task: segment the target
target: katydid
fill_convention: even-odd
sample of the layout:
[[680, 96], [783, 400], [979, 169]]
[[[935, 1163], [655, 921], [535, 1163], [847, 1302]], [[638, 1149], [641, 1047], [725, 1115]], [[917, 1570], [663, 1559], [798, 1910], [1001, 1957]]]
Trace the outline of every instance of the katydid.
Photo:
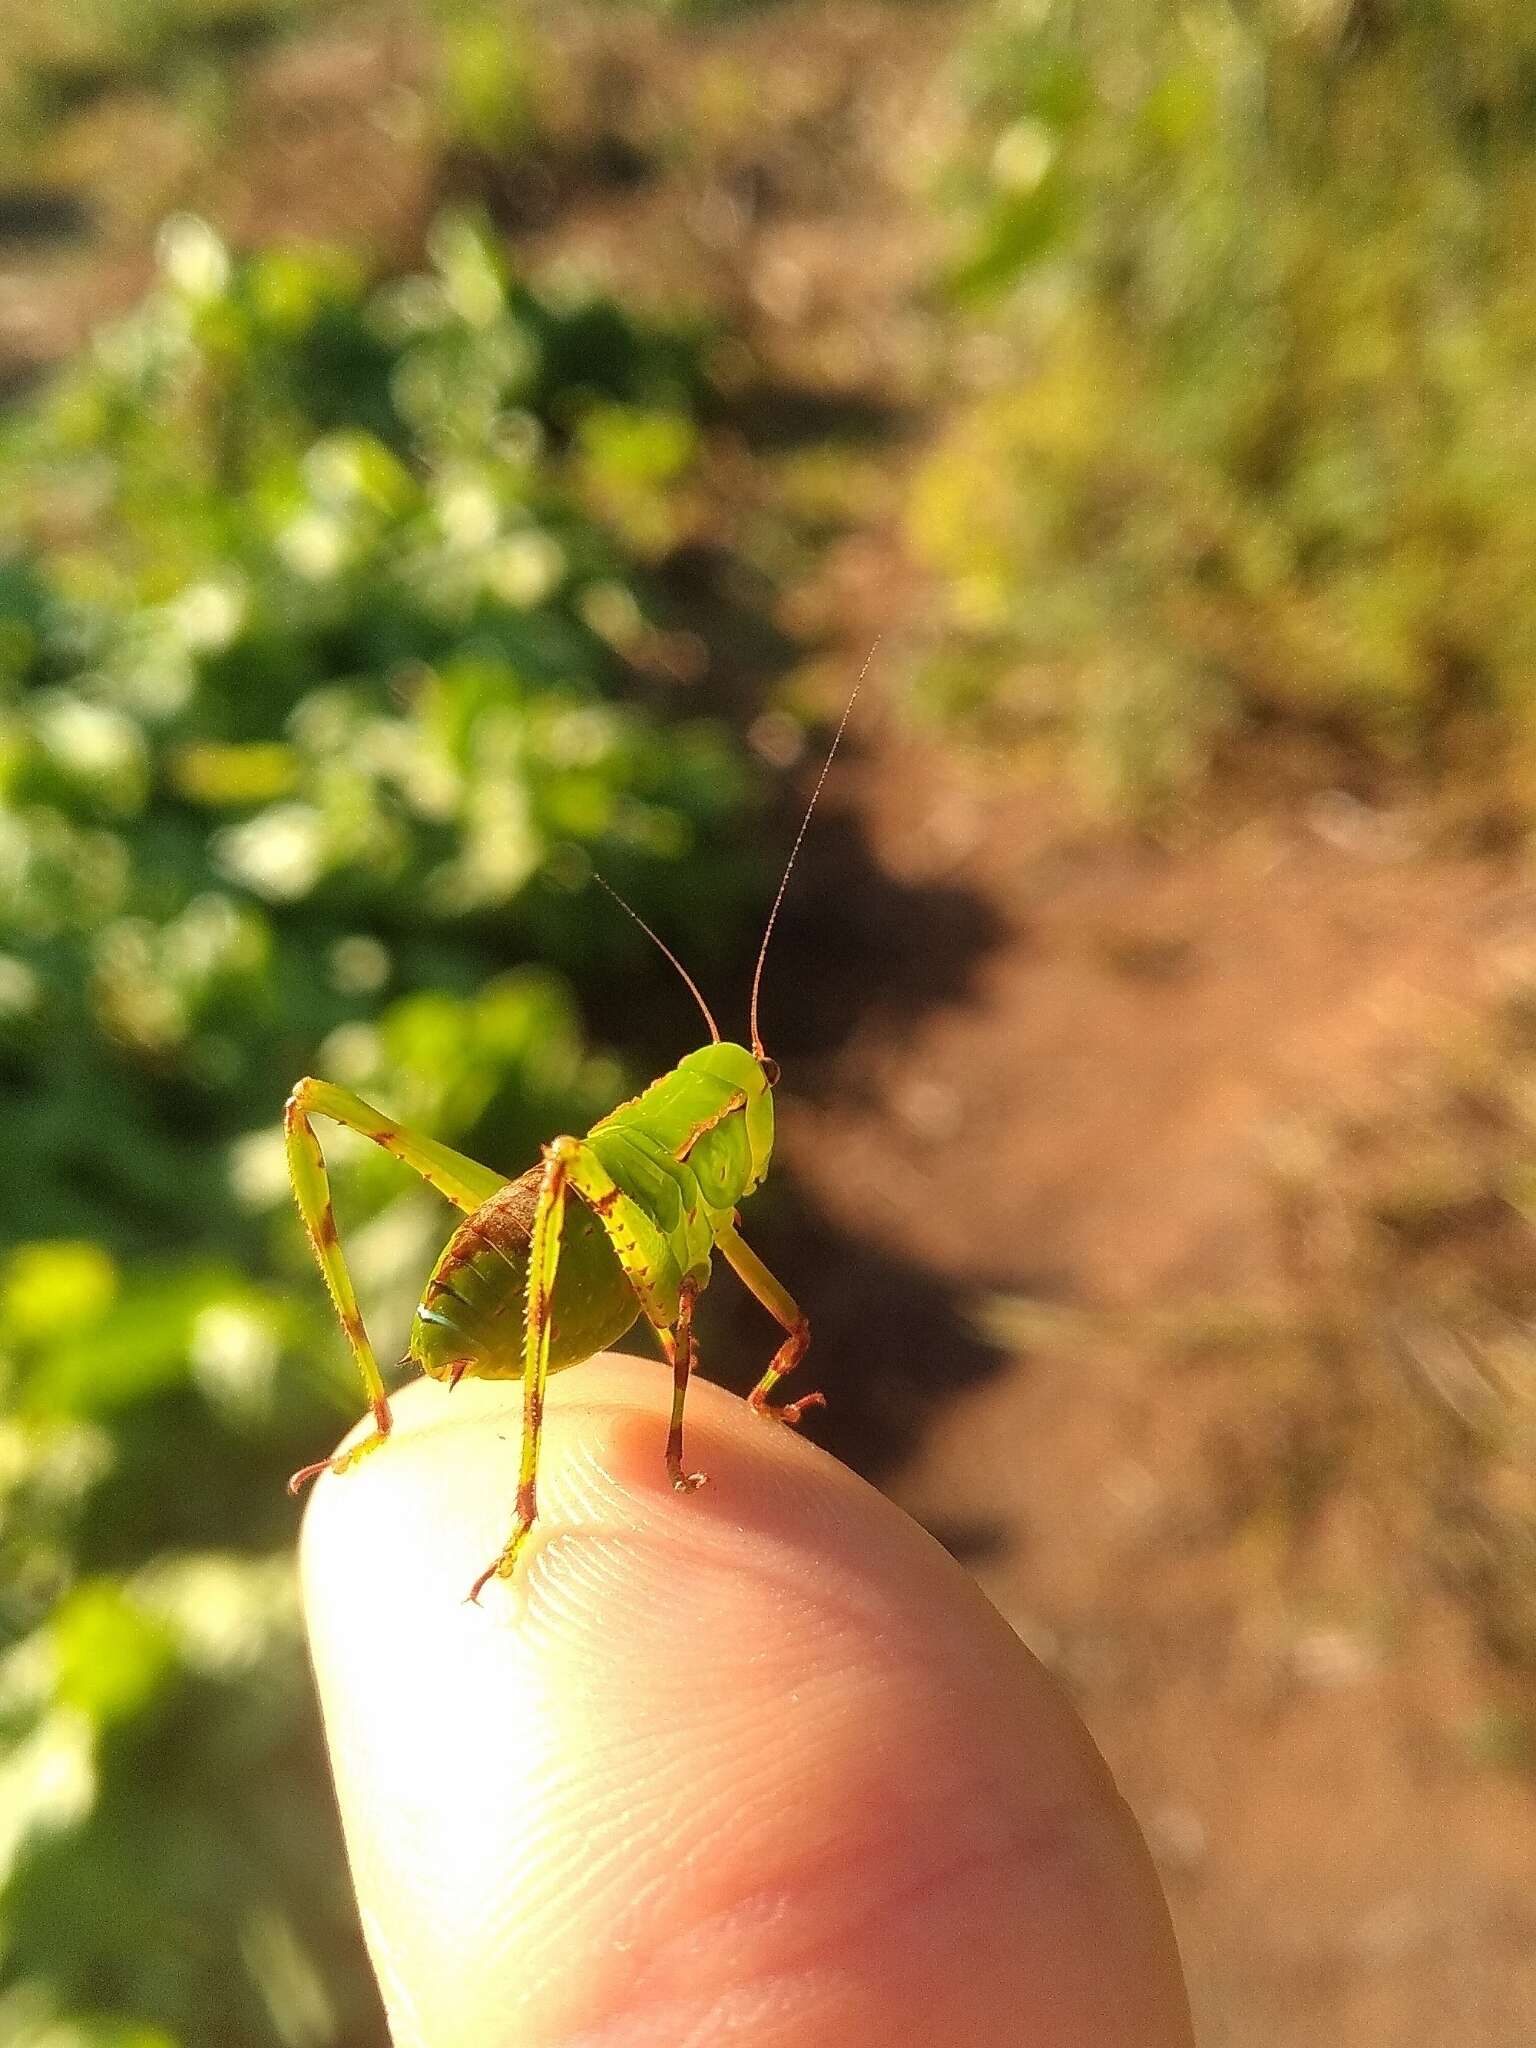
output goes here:
[[764, 959], [792, 869], [859, 690], [848, 701], [789, 855], [758, 953], [750, 997], [750, 1048], [724, 1040], [696, 984], [662, 941], [630, 910], [686, 982], [708, 1023], [711, 1041], [596, 1124], [584, 1138], [558, 1136], [543, 1147], [541, 1162], [513, 1180], [384, 1115], [347, 1089], [309, 1077], [297, 1083], [284, 1110], [287, 1162], [303, 1223], [363, 1380], [375, 1428], [351, 1448], [293, 1474], [291, 1492], [323, 1472], [342, 1473], [382, 1446], [392, 1429], [389, 1401], [341, 1250], [323, 1155], [311, 1119], [323, 1117], [374, 1141], [465, 1213], [425, 1284], [403, 1362], [452, 1387], [465, 1375], [523, 1379], [522, 1441], [513, 1527], [507, 1544], [469, 1589], [472, 1602], [492, 1576], [510, 1578], [537, 1515], [537, 1482], [547, 1375], [580, 1364], [619, 1340], [643, 1315], [672, 1369], [672, 1399], [665, 1463], [674, 1488], [687, 1493], [705, 1480], [684, 1466], [683, 1419], [688, 1379], [696, 1361], [691, 1316], [717, 1250], [786, 1334], [749, 1399], [757, 1413], [793, 1425], [824, 1397], [815, 1391], [780, 1405], [771, 1398], [808, 1349], [809, 1323], [797, 1304], [739, 1234], [737, 1206], [762, 1184], [775, 1138], [772, 1091], [781, 1075], [760, 1041], [758, 1009]]

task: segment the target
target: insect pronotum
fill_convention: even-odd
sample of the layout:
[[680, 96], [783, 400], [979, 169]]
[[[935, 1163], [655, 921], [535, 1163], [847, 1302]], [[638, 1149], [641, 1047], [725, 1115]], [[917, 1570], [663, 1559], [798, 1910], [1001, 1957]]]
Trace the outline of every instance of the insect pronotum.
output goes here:
[[391, 1430], [391, 1407], [341, 1250], [323, 1155], [311, 1119], [324, 1117], [377, 1143], [465, 1213], [425, 1284], [404, 1361], [452, 1387], [465, 1375], [523, 1379], [523, 1425], [515, 1514], [509, 1541], [470, 1587], [471, 1601], [492, 1576], [510, 1577], [537, 1514], [537, 1485], [546, 1383], [549, 1373], [578, 1365], [614, 1343], [644, 1315], [672, 1368], [673, 1390], [665, 1463], [675, 1489], [689, 1492], [704, 1481], [683, 1462], [683, 1418], [688, 1379], [696, 1361], [691, 1315], [717, 1250], [786, 1333], [749, 1399], [759, 1414], [793, 1425], [824, 1397], [813, 1392], [779, 1405], [771, 1397], [806, 1354], [811, 1329], [798, 1304], [739, 1235], [737, 1206], [762, 1183], [775, 1137], [772, 1091], [781, 1076], [760, 1040], [758, 1010], [764, 960], [796, 858], [874, 651], [848, 700], [793, 844], [765, 928], [751, 986], [748, 1047], [725, 1040], [692, 978], [653, 931], [624, 904], [677, 969], [703, 1012], [712, 1040], [579, 1137], [558, 1136], [543, 1146], [541, 1162], [513, 1180], [396, 1122], [344, 1088], [311, 1077], [299, 1081], [284, 1108], [287, 1161], [301, 1217], [363, 1380], [375, 1428], [353, 1447], [293, 1474], [290, 1492], [324, 1472], [342, 1473], [384, 1444]]

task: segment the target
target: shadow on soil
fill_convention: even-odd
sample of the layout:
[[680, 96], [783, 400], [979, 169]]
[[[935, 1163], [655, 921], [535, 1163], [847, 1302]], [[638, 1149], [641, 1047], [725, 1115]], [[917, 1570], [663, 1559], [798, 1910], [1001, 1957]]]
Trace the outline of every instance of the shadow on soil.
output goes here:
[[[851, 1083], [847, 1051], [852, 1035], [878, 1017], [882, 1029], [899, 1036], [934, 1005], [964, 999], [982, 962], [1003, 935], [998, 918], [984, 900], [950, 884], [913, 886], [896, 880], [877, 864], [855, 811], [819, 810], [773, 939], [763, 996], [763, 1034], [785, 1070], [785, 1091], [825, 1101]], [[911, 1454], [935, 1408], [997, 1367], [1002, 1355], [972, 1320], [976, 1283], [961, 1286], [858, 1235], [832, 1219], [780, 1160], [744, 1218], [750, 1240], [813, 1321], [814, 1349], [790, 1393], [819, 1388], [827, 1394], [827, 1411], [808, 1420], [809, 1433], [866, 1476], [878, 1481]], [[719, 1265], [699, 1311], [700, 1352], [708, 1374], [745, 1393], [765, 1367], [778, 1340], [774, 1324]], [[752, 960], [709, 982], [726, 1034], [745, 1036]], [[973, 1559], [993, 1547], [988, 1531], [935, 1531], [957, 1555]], [[801, 773], [799, 803], [784, 803], [776, 838], [789, 848], [810, 776]], [[657, 1072], [675, 1061], [681, 1048], [674, 1036], [653, 1048]], [[642, 1007], [687, 1023], [686, 1010], [647, 996]]]
[[[763, 1035], [786, 1072], [785, 1090], [823, 1101], [856, 1082], [846, 1053], [854, 1033], [878, 1018], [882, 1031], [900, 1038], [933, 1006], [965, 999], [982, 962], [1004, 934], [995, 912], [981, 898], [951, 884], [912, 885], [896, 880], [876, 862], [856, 811], [819, 810], [773, 939], [763, 1003]], [[811, 1317], [815, 1342], [793, 1393], [819, 1388], [827, 1395], [827, 1411], [808, 1419], [808, 1433], [861, 1473], [877, 1482], [911, 1455], [935, 1409], [997, 1368], [1003, 1356], [974, 1323], [974, 1282], [960, 1285], [836, 1223], [784, 1165], [779, 1165], [746, 1219], [751, 1241]], [[710, 1372], [745, 1392], [777, 1342], [773, 1325], [725, 1274], [701, 1304], [701, 1340], [723, 1364]], [[935, 1530], [956, 1554], [973, 1560], [993, 1548], [996, 1531]], [[729, 1018], [747, 1013], [747, 979], [731, 991]], [[790, 844], [799, 814], [784, 821], [783, 844]]]
[[[912, 1454], [931, 1415], [951, 1397], [997, 1368], [1001, 1355], [967, 1319], [968, 1291], [835, 1225], [792, 1176], [774, 1186], [770, 1206], [762, 1196], [745, 1222], [755, 1248], [791, 1290], [813, 1323], [813, 1348], [784, 1395], [821, 1390], [828, 1408], [807, 1418], [805, 1432], [866, 1477], [878, 1482]], [[720, 1268], [698, 1311], [701, 1354], [707, 1374], [745, 1394], [765, 1367], [778, 1340], [775, 1326]], [[955, 1529], [934, 1531], [958, 1556], [974, 1558], [993, 1547], [995, 1533]]]
[[[860, 811], [839, 793], [835, 767], [802, 848], [775, 932], [764, 979], [761, 1023], [765, 1041], [785, 1072], [785, 1092], [823, 1102], [859, 1085], [847, 1048], [872, 1023], [899, 1040], [934, 1006], [965, 1001], [984, 962], [1007, 933], [988, 901], [951, 881], [911, 883], [892, 876], [876, 859]], [[812, 1319], [815, 1344], [794, 1392], [823, 1389], [829, 1408], [808, 1419], [807, 1432], [871, 1480], [892, 1472], [914, 1450], [936, 1408], [998, 1367], [1003, 1355], [971, 1318], [976, 1283], [957, 1284], [835, 1223], [781, 1159], [744, 1219], [750, 1240]], [[773, 623], [774, 592], [729, 552], [694, 545], [671, 558], [663, 577], [664, 618], [700, 637], [708, 655], [690, 703], [746, 731], [772, 702], [775, 684], [809, 653]], [[778, 1339], [765, 1312], [719, 1267], [699, 1308], [700, 1347], [708, 1375], [745, 1393], [766, 1366]], [[806, 406], [804, 393], [789, 390], [780, 416], [767, 390], [754, 394], [753, 436], [778, 447], [818, 440], [834, 410], [842, 428], [875, 438], [900, 432], [900, 420], [876, 405]], [[763, 913], [804, 814], [831, 733], [814, 733], [797, 770], [783, 778], [773, 812], [756, 836], [766, 856]], [[636, 1014], [670, 1023], [647, 1049], [659, 1073], [680, 1056], [677, 1028], [693, 1032], [686, 1003], [659, 962], [657, 982], [610, 1020], [593, 1004], [596, 1026], [634, 1043]], [[725, 1035], [745, 1038], [755, 948], [733, 962], [704, 971]], [[994, 1548], [996, 1531], [934, 1531], [958, 1555], [972, 1560]], [[839, 767], [852, 767], [862, 750], [857, 713], [839, 755]], [[865, 650], [850, 650], [846, 680], [850, 688]]]

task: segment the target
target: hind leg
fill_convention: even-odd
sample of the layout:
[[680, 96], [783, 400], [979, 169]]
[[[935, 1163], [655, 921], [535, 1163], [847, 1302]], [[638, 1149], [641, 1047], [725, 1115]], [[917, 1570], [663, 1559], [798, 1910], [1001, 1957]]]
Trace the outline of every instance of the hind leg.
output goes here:
[[445, 1146], [410, 1131], [347, 1090], [308, 1077], [297, 1084], [285, 1108], [284, 1123], [288, 1167], [301, 1217], [345, 1334], [359, 1368], [376, 1429], [348, 1451], [299, 1470], [289, 1480], [289, 1490], [295, 1493], [322, 1471], [343, 1472], [379, 1445], [391, 1430], [391, 1415], [383, 1380], [363, 1322], [339, 1240], [324, 1157], [311, 1118], [319, 1115], [369, 1138], [413, 1170], [462, 1210], [470, 1213], [505, 1183], [503, 1177]]

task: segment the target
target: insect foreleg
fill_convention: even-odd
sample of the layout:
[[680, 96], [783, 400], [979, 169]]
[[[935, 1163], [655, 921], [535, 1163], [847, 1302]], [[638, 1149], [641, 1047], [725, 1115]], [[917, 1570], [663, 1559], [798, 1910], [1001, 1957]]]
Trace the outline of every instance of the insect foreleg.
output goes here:
[[746, 1287], [788, 1333], [764, 1375], [749, 1395], [750, 1405], [759, 1412], [794, 1426], [810, 1406], [825, 1406], [825, 1397], [819, 1392], [809, 1393], [790, 1403], [774, 1406], [769, 1398], [778, 1383], [798, 1365], [810, 1343], [810, 1325], [800, 1308], [733, 1227], [729, 1224], [717, 1235], [718, 1248]]
[[285, 1108], [285, 1141], [288, 1167], [301, 1217], [362, 1377], [376, 1431], [346, 1452], [302, 1469], [288, 1481], [293, 1492], [324, 1470], [342, 1472], [376, 1447], [391, 1431], [391, 1415], [383, 1380], [362, 1319], [337, 1232], [327, 1170], [311, 1116], [323, 1116], [377, 1142], [463, 1210], [472, 1211], [504, 1184], [501, 1176], [442, 1145], [413, 1133], [345, 1089], [307, 1077], [296, 1086]]
[[467, 1597], [472, 1603], [491, 1576], [509, 1577], [515, 1569], [518, 1553], [537, 1516], [537, 1474], [551, 1338], [551, 1303], [559, 1262], [569, 1168], [566, 1148], [575, 1142], [558, 1139], [544, 1151], [544, 1171], [532, 1222], [528, 1261], [523, 1380], [524, 1409], [515, 1524], [501, 1555], [476, 1579]]

